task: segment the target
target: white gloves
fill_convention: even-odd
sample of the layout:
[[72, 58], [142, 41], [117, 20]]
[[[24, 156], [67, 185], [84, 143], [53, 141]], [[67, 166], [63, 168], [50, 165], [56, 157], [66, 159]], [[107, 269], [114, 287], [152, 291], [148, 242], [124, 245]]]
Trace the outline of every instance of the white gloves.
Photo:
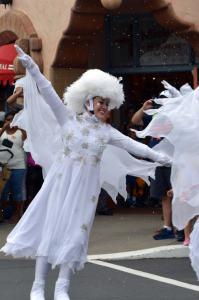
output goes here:
[[142, 147], [144, 147], [146, 152], [144, 157], [146, 157], [153, 161], [157, 162], [163, 166], [168, 167], [170, 167], [172, 164], [172, 160], [169, 158], [165, 156], [165, 154], [158, 152], [154, 151], [153, 149], [148, 147], [148, 146], [142, 144], [141, 143]]
[[158, 152], [159, 156], [158, 159], [156, 161], [162, 165], [166, 167], [171, 167], [172, 163], [172, 160], [164, 155], [165, 154], [159, 153]]
[[21, 57], [17, 57], [17, 59], [21, 61], [23, 66], [28, 69], [28, 70], [33, 77], [34, 75], [34, 73], [38, 71], [39, 67], [37, 65], [29, 55], [25, 54], [21, 48], [16, 45], [14, 45], [14, 46], [16, 50], [20, 56]]
[[169, 83], [164, 80], [161, 82], [163, 84], [165, 89], [166, 89], [171, 93], [172, 90], [173, 92], [174, 87], [169, 84]]
[[[172, 164], [172, 160], [169, 158], [165, 156], [165, 154], [158, 152], [157, 152], [150, 148], [146, 146], [145, 147], [146, 155], [143, 157], [146, 157], [152, 160], [153, 161], [157, 162], [163, 166], [170, 167]], [[143, 144], [142, 146], [144, 146]]]
[[163, 84], [165, 89], [167, 89], [172, 96], [173, 98], [181, 96], [181, 93], [174, 87], [164, 80], [161, 82]]

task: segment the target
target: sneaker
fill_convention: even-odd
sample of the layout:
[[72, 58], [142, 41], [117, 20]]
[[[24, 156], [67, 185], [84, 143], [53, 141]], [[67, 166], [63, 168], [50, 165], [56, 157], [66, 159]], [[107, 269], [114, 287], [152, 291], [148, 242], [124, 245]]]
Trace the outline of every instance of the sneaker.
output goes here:
[[182, 242], [184, 242], [185, 239], [184, 230], [179, 230], [178, 232], [178, 236], [177, 241]]
[[131, 205], [129, 206], [135, 208], [136, 201], [131, 198], [128, 198], [126, 201]]
[[131, 207], [134, 206], [135, 206], [136, 201], [131, 198], [127, 198], [129, 199], [125, 199], [127, 200], [125, 201], [129, 203]]
[[183, 243], [184, 246], [189, 246], [190, 242], [190, 239], [185, 239]]
[[132, 205], [131, 204], [130, 208], [136, 208], [136, 204]]
[[152, 237], [156, 240], [159, 240], [171, 238], [175, 238], [175, 234], [174, 234], [173, 230], [168, 230], [167, 228], [163, 228], [162, 231]]

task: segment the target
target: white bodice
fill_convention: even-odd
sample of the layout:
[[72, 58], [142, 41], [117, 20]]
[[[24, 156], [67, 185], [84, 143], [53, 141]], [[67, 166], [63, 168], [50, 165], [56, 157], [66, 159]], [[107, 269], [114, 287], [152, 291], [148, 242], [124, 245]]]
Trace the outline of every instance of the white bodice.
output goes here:
[[102, 154], [109, 140], [111, 126], [107, 124], [104, 124], [94, 119], [86, 112], [82, 115], [77, 115], [72, 112], [69, 112], [68, 120], [62, 128], [62, 138], [63, 150], [59, 159], [60, 162], [66, 157], [76, 160], [79, 165], [83, 165], [89, 163], [95, 167], [99, 164], [101, 160]]

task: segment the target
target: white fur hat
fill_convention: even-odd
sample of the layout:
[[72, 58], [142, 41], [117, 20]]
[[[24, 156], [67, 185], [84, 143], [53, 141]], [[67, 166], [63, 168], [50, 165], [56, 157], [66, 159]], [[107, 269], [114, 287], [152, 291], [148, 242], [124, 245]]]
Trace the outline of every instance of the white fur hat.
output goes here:
[[64, 102], [68, 108], [78, 114], [82, 113], [85, 109], [85, 102], [97, 96], [110, 99], [109, 110], [111, 110], [115, 108], [119, 108], [124, 101], [123, 85], [120, 84], [120, 80], [113, 76], [109, 74], [97, 69], [92, 69], [94, 70], [89, 70], [84, 73], [81, 77], [70, 86], [66, 90], [64, 94]]

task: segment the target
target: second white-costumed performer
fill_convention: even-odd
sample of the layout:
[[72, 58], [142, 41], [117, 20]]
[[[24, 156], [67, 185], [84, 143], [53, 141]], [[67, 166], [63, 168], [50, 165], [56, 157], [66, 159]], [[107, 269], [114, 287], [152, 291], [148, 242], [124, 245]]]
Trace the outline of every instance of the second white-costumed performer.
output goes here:
[[[173, 98], [161, 99], [157, 99], [154, 101], [162, 107], [158, 109], [150, 109], [145, 112], [150, 115], [157, 113], [148, 126], [142, 131], [136, 131], [137, 137], [144, 138], [145, 136], [164, 137], [164, 139], [152, 149], [163, 153], [172, 159], [172, 163], [171, 182], [173, 190], [172, 209], [172, 223], [180, 230], [184, 229], [193, 218], [197, 215], [199, 215], [199, 133], [199, 86], [194, 91], [187, 83], [180, 88], [180, 92], [165, 81], [162, 82]], [[190, 237], [190, 254], [189, 254], [192, 266], [199, 280], [199, 219], [197, 219]]]
[[[19, 47], [15, 46], [20, 55], [19, 59], [27, 69], [26, 80], [23, 86], [25, 98], [24, 110], [20, 112], [14, 122], [26, 130], [28, 136], [25, 148], [29, 150], [37, 163], [43, 166], [46, 176], [43, 186], [29, 207], [20, 221], [9, 235], [6, 244], [1, 250], [16, 257], [29, 257], [36, 258], [36, 266], [35, 279], [31, 292], [31, 300], [44, 300], [45, 279], [50, 267], [60, 266], [59, 278], [56, 282], [54, 300], [68, 300], [68, 289], [71, 276], [75, 269], [80, 270], [86, 261], [89, 236], [95, 213], [98, 197], [102, 185], [114, 198], [120, 188], [125, 189], [124, 179], [127, 172], [136, 175], [132, 168], [138, 164], [138, 175], [145, 178], [149, 175], [153, 176], [154, 170], [158, 164], [170, 166], [170, 161], [163, 154], [156, 152], [144, 145], [125, 136], [110, 126], [100, 122], [107, 110], [120, 107], [124, 100], [123, 88], [117, 78], [99, 70], [90, 70], [68, 88], [64, 96], [66, 105], [61, 100], [52, 87], [50, 82], [41, 74], [38, 67], [29, 56], [25, 54]], [[126, 152], [149, 158], [159, 163], [139, 162]], [[119, 160], [117, 147], [125, 149], [122, 153]], [[110, 152], [106, 152], [108, 144], [113, 145]], [[41, 94], [37, 91], [37, 85]], [[106, 179], [100, 179], [100, 175]], [[120, 161], [120, 166], [116, 165]]]

